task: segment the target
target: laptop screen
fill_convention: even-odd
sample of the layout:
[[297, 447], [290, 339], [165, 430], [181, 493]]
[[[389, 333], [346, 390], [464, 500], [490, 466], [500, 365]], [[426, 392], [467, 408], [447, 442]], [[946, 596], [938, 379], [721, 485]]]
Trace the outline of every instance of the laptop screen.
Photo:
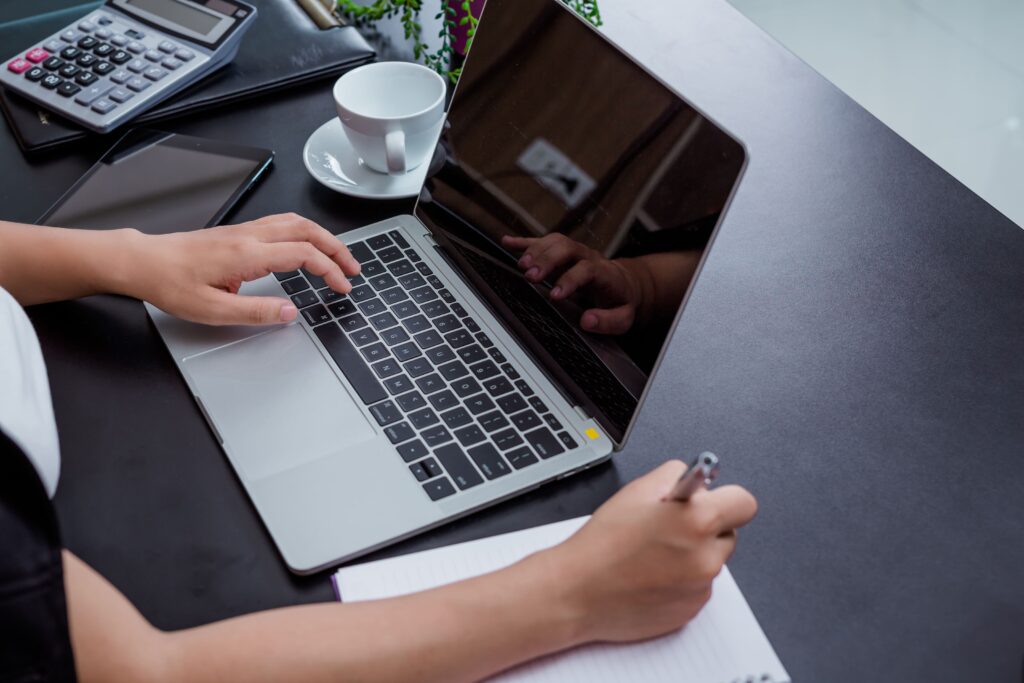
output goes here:
[[440, 144], [445, 156], [443, 166], [435, 158], [415, 212], [478, 291], [574, 402], [586, 409], [617, 441], [623, 438], [677, 318], [681, 304], [745, 163], [742, 146], [620, 51], [557, 0], [488, 0], [456, 92]]

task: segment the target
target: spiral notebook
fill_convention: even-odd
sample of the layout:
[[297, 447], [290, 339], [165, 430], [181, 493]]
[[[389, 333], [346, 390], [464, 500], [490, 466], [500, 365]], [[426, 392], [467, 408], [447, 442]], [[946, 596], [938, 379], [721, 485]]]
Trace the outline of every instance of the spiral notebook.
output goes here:
[[[502, 683], [600, 683], [607, 682], [656, 683], [788, 683], [790, 679], [728, 569], [724, 568], [713, 584], [713, 597], [698, 616], [681, 630], [659, 638], [632, 644], [594, 644], [542, 658], [505, 672], [490, 680]], [[386, 598], [424, 590], [503, 568], [530, 554], [563, 541], [587, 521], [587, 516], [531, 529], [341, 569], [332, 578], [339, 599], [348, 602]]]

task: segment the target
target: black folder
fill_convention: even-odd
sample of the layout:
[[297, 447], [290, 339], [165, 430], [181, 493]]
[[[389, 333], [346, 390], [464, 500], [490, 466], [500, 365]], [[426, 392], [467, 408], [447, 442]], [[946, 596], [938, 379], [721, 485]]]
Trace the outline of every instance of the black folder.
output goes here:
[[[319, 29], [295, 0], [250, 0], [258, 9], [257, 19], [244, 37], [238, 53], [232, 62], [154, 108], [142, 114], [126, 125], [149, 124], [196, 111], [274, 92], [293, 86], [333, 76], [374, 59], [375, 52], [352, 26]], [[27, 152], [53, 147], [94, 134], [0, 87], [0, 106], [21, 148]], [[75, 4], [72, 8], [0, 24], [0, 44], [10, 51], [29, 47], [53, 34], [100, 4]], [[120, 128], [112, 134], [119, 135], [124, 132]]]

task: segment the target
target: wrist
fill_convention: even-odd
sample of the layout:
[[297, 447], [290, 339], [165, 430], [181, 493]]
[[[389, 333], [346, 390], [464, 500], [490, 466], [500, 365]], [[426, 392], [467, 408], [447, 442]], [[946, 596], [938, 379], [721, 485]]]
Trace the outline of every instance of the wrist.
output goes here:
[[153, 238], [132, 228], [125, 228], [104, 232], [106, 239], [97, 262], [95, 277], [95, 287], [97, 291], [142, 299], [146, 298], [142, 290], [145, 270], [145, 255]]
[[523, 560], [520, 565], [529, 575], [526, 580], [536, 589], [532, 592], [535, 599], [536, 613], [548, 617], [545, 621], [548, 631], [545, 638], [551, 645], [549, 653], [578, 646], [592, 640], [589, 602], [578, 588], [581, 577], [570, 565], [568, 553], [564, 543], [553, 548], [539, 552]]

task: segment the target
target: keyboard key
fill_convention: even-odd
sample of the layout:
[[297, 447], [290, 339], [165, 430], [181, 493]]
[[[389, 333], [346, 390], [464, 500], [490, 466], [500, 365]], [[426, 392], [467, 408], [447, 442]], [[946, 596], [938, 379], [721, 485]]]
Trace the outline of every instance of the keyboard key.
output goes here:
[[430, 318], [434, 318], [448, 313], [450, 310], [446, 304], [438, 300], [425, 303], [422, 307], [423, 312]]
[[407, 422], [403, 422], [386, 427], [384, 431], [386, 436], [394, 445], [410, 439], [415, 436], [415, 432]]
[[65, 45], [59, 40], [55, 39], [44, 44], [43, 48], [51, 53], [56, 53], [60, 51]]
[[144, 45], [136, 41], [132, 41], [128, 42], [126, 38], [120, 37], [124, 42], [124, 43], [119, 42], [116, 36], [114, 42], [120, 46], [124, 45], [126, 42], [126, 49], [133, 54], [141, 54], [145, 52], [145, 48]]
[[117, 49], [108, 43], [102, 43], [93, 48], [93, 54], [101, 58], [106, 58]]
[[532, 388], [526, 381], [518, 378], [515, 382], [515, 386], [518, 391], [523, 395], [532, 397], [535, 393]]
[[[319, 299], [314, 292], [310, 290], [307, 290], [291, 297], [293, 304], [300, 309], [319, 303]], [[114, 93], [112, 92], [109, 98], [114, 99]]]
[[343, 299], [344, 295], [330, 288], [325, 288], [318, 290], [318, 294], [324, 303], [332, 303]]
[[102, 61], [98, 61], [92, 68], [93, 72], [99, 76], [104, 76], [110, 73], [115, 70], [115, 66], [108, 62]]
[[389, 310], [379, 298], [372, 298], [358, 304], [358, 308], [362, 311], [362, 313], [368, 316], [375, 315]]
[[416, 410], [425, 406], [426, 402], [422, 395], [414, 391], [399, 396], [395, 399], [400, 408], [407, 413]]
[[402, 301], [392, 307], [392, 312], [400, 319], [404, 319], [419, 313], [419, 309], [412, 301]]
[[184, 62], [188, 62], [192, 60], [195, 56], [193, 52], [187, 49], [182, 48], [175, 51], [175, 57], [180, 60]]
[[466, 377], [452, 382], [451, 387], [457, 395], [464, 398], [474, 394], [479, 393], [482, 389], [479, 383], [471, 377]]
[[473, 318], [464, 318], [463, 323], [469, 331], [475, 334], [480, 331], [480, 327]]
[[392, 401], [388, 400], [374, 405], [370, 407], [370, 411], [373, 416], [379, 425], [383, 427], [398, 421], [401, 419], [401, 413]]
[[67, 60], [75, 60], [81, 54], [81, 50], [78, 48], [73, 46], [69, 46], [61, 50], [59, 54], [62, 59]]
[[495, 443], [500, 450], [508, 450], [523, 443], [523, 439], [514, 429], [508, 429], [503, 431], [495, 433], [492, 437]]
[[458, 303], [451, 304], [451, 310], [454, 312], [461, 318], [468, 316], [468, 313], [462, 305]]
[[440, 332], [445, 333], [451, 332], [462, 328], [461, 324], [456, 316], [449, 314], [437, 318], [433, 320], [434, 325]]
[[486, 359], [486, 355], [482, 348], [476, 345], [461, 348], [458, 352], [459, 357], [467, 364], [472, 364]]
[[457, 349], [473, 343], [473, 338], [467, 330], [463, 329], [459, 329], [444, 335], [444, 338], [452, 348]]
[[393, 348], [392, 351], [399, 360], [403, 362], [413, 359], [422, 354], [421, 351], [415, 344], [410, 342], [401, 344]]
[[424, 263], [417, 263], [416, 268], [419, 273], [424, 277], [427, 277], [433, 274], [433, 271]]
[[406, 289], [411, 290], [426, 286], [426, 282], [418, 273], [411, 273], [398, 278], [398, 282]]
[[472, 418], [468, 411], [462, 407], [458, 407], [442, 414], [441, 418], [449, 429], [456, 429], [472, 422]]
[[126, 83], [127, 88], [135, 92], [140, 92], [151, 86], [150, 83], [147, 81], [138, 77], [131, 77]]
[[361, 262], [361, 275], [368, 278], [371, 277], [386, 273], [385, 266], [378, 260], [370, 258], [373, 259], [366, 262]]
[[421, 304], [438, 298], [436, 291], [428, 287], [421, 287], [421, 288], [410, 291], [410, 295], [416, 303]]
[[547, 429], [543, 427], [524, 434], [525, 438], [530, 445], [542, 458], [546, 459], [565, 452], [565, 448], [559, 440]]
[[466, 406], [472, 414], [479, 415], [488, 411], [493, 410], [496, 406], [491, 398], [484, 394], [480, 394], [465, 400]]
[[69, 29], [60, 34], [60, 39], [65, 42], [70, 43], [75, 43], [80, 38], [81, 34], [76, 31], [72, 29]]
[[368, 319], [375, 329], [380, 330], [390, 328], [395, 326], [398, 324], [398, 320], [389, 312], [387, 312], [372, 316]]
[[428, 429], [421, 432], [421, 436], [428, 447], [435, 449], [436, 454], [436, 447], [447, 442], [452, 440], [452, 434], [444, 427], [439, 425]]
[[375, 251], [383, 249], [394, 244], [390, 237], [386, 234], [382, 234], [371, 237], [366, 240], [366, 244]]
[[470, 374], [468, 370], [460, 361], [452, 361], [452, 362], [439, 366], [438, 370], [443, 377], [450, 382]]
[[486, 348], [494, 347], [493, 341], [484, 333], [482, 332], [475, 335], [480, 344]]
[[374, 276], [373, 276], [368, 279], [369, 284], [375, 289], [379, 291], [385, 290], [397, 286], [395, 279], [390, 275], [386, 273]]
[[141, 40], [145, 37], [144, 33], [135, 29], [128, 29], [124, 31], [126, 35], [136, 40]]
[[115, 65], [120, 65], [131, 60], [132, 58], [132, 54], [122, 49], [117, 49], [106, 58]]
[[350, 340], [358, 347], [361, 347], [367, 344], [375, 342], [379, 339], [376, 333], [370, 327], [364, 327], [360, 329], [349, 333]]
[[98, 76], [92, 72], [82, 71], [76, 75], [75, 79], [76, 83], [82, 86], [91, 86], [98, 80]]
[[125, 65], [126, 69], [133, 73], [141, 73], [149, 68], [146, 62], [142, 60], [138, 59], [134, 59], [130, 61]]
[[375, 374], [382, 379], [392, 376], [401, 372], [401, 365], [395, 360], [390, 358], [377, 362], [371, 366]]
[[531, 397], [529, 400], [531, 407], [539, 413], [543, 413], [548, 412], [548, 408], [540, 398], [536, 397]]
[[163, 60], [163, 56], [159, 51], [148, 50], [144, 56], [146, 60], [157, 63]]
[[474, 424], [455, 431], [455, 435], [459, 442], [464, 446], [471, 446], [486, 440], [486, 436], [482, 430], [478, 426]]
[[447, 303], [451, 304], [455, 303], [455, 297], [448, 289], [442, 289], [438, 292], [442, 300], [443, 300]]
[[447, 478], [439, 478], [434, 480], [430, 481], [423, 485], [424, 490], [432, 501], [437, 501], [456, 493], [455, 489]]
[[566, 432], [562, 432], [557, 434], [557, 438], [560, 440], [567, 450], [577, 449], [578, 445], [574, 439]]
[[391, 246], [377, 252], [377, 255], [382, 262], [388, 263], [402, 258], [403, 254], [397, 247]]
[[351, 332], [369, 326], [365, 318], [358, 314], [354, 314], [342, 318], [338, 321], [341, 327], [348, 332]]
[[70, 97], [81, 91], [81, 87], [69, 81], [65, 81], [56, 89], [59, 94], [65, 97]]
[[439, 476], [444, 473], [441, 467], [434, 458], [428, 458], [421, 463], [430, 477]]
[[[381, 332], [381, 337], [389, 346], [408, 341], [410, 338], [408, 333], [400, 327], [393, 327]], [[415, 350], [415, 354], [409, 355], [404, 360], [411, 358], [420, 353], [417, 347], [413, 344], [408, 344]]]
[[417, 429], [422, 430], [436, 424], [441, 421], [435, 412], [429, 408], [423, 408], [408, 415], [409, 422]]
[[128, 80], [132, 79], [131, 73], [126, 70], [118, 70], [110, 75], [110, 80], [116, 84], [125, 84]]
[[365, 301], [376, 296], [370, 286], [364, 285], [352, 289], [349, 294], [349, 295], [354, 301], [359, 302]]
[[398, 446], [398, 454], [402, 459], [408, 463], [418, 460], [430, 453], [427, 448], [420, 439], [415, 439], [407, 443], [403, 443]]
[[511, 473], [511, 469], [495, 448], [490, 444], [483, 444], [467, 450], [469, 456], [488, 480], [492, 480]]
[[480, 416], [478, 420], [483, 428], [488, 432], [493, 432], [509, 426], [509, 420], [499, 411], [495, 410]]
[[33, 82], [37, 82], [43, 79], [48, 73], [42, 68], [37, 66], [32, 68], [25, 72], [25, 77], [28, 81]]
[[437, 411], [444, 411], [459, 405], [459, 399], [449, 390], [445, 390], [428, 396], [428, 400], [434, 407]]
[[440, 376], [436, 373], [432, 373], [416, 380], [416, 385], [423, 393], [428, 394], [444, 389], [446, 385]]
[[63, 78], [72, 78], [81, 71], [81, 68], [73, 64], [66, 64], [58, 70], [57, 74]]
[[[64, 65], [64, 61], [56, 57], [51, 57], [44, 61], [42, 66], [49, 71], [55, 71]], [[28, 69], [33, 65], [25, 60], [16, 60], [8, 65], [8, 68], [16, 73], [20, 73]], [[23, 68], [16, 70], [12, 67], [17, 61]]]
[[440, 289], [444, 286], [442, 282], [436, 276], [432, 275], [426, 278], [428, 283], [429, 284], [436, 289]]
[[330, 324], [316, 327], [314, 331], [321, 343], [346, 377], [364, 403], [369, 404], [376, 403], [387, 398], [387, 394], [361, 357], [356, 349], [337, 325]]
[[[150, 81], [159, 81], [167, 75], [167, 72], [162, 69], [155, 67], [151, 67], [146, 69], [143, 75]], [[111, 62], [118, 63], [112, 55]]]
[[63, 83], [62, 79], [54, 74], [49, 74], [40, 81], [40, 83], [43, 87], [47, 89], [55, 89]]
[[160, 42], [158, 46], [159, 51], [167, 54], [171, 54], [175, 53], [178, 48], [178, 46], [172, 42], [167, 40], [163, 40], [165, 41]]
[[415, 463], [411, 465], [410, 464], [409, 468], [412, 473], [418, 481], [424, 481], [430, 478], [430, 477], [421, 463]]
[[85, 88], [75, 99], [75, 102], [82, 105], [90, 105], [95, 101], [106, 94], [111, 88], [110, 84], [102, 83]]
[[502, 410], [507, 414], [518, 413], [518, 412], [527, 408], [526, 402], [517, 394], [510, 394], [497, 399], [497, 403]]
[[422, 260], [422, 258], [420, 254], [412, 250], [407, 250], [406, 255], [410, 260], [414, 262], [418, 262]]
[[281, 282], [281, 286], [288, 295], [296, 294], [309, 288], [308, 283], [301, 277], [299, 278], [294, 278]]
[[399, 374], [384, 381], [385, 388], [393, 395], [402, 394], [411, 390], [415, 387], [414, 386], [409, 378], [403, 374]]
[[482, 483], [484, 481], [460, 447], [454, 444], [435, 449], [435, 455], [441, 463], [448, 475], [452, 477], [459, 489], [464, 490]]
[[408, 242], [399, 230], [391, 230], [388, 234], [394, 241], [398, 246], [404, 249], [411, 248]]
[[386, 347], [380, 342], [360, 348], [360, 352], [369, 363], [373, 363], [391, 357]]
[[423, 349], [427, 349], [441, 344], [443, 340], [438, 333], [432, 330], [427, 330], [429, 331], [422, 332], [413, 336], [414, 341]]
[[521, 376], [515, 368], [509, 363], [505, 363], [500, 367], [506, 376], [513, 380], [517, 380], [521, 378]]
[[474, 375], [480, 380], [485, 380], [500, 374], [496, 365], [492, 362], [488, 360], [469, 366]]
[[528, 447], [524, 446], [513, 450], [506, 453], [509, 463], [516, 469], [522, 469], [539, 461], [537, 457], [532, 453]]
[[78, 24], [77, 28], [84, 32], [90, 32], [96, 29], [96, 25], [91, 22], [87, 21], [82, 21]]
[[541, 419], [532, 411], [526, 410], [512, 415], [511, 419], [514, 426], [521, 431], [527, 431], [542, 425]]
[[161, 66], [169, 71], [174, 71], [183, 66], [183, 62], [175, 58], [169, 58], [161, 61]]
[[363, 270], [365, 273], [366, 263], [374, 259], [373, 253], [364, 242], [346, 243], [346, 245], [352, 256], [363, 266]]
[[507, 359], [501, 351], [496, 348], [491, 348], [488, 352], [491, 357], [496, 363], [501, 364], [506, 363]]
[[[342, 299], [333, 303], [329, 304], [328, 309], [335, 317], [341, 318], [358, 313], [355, 303], [348, 299]], [[321, 290], [321, 298], [323, 298], [323, 290]]]
[[509, 382], [503, 377], [496, 377], [484, 381], [483, 385], [487, 392], [496, 397], [513, 391], [513, 388]]
[[426, 350], [424, 353], [426, 357], [432, 361], [436, 366], [455, 359], [455, 354], [451, 349], [446, 346], [439, 346]]
[[425, 358], [418, 358], [405, 364], [404, 366], [406, 370], [411, 377], [419, 377], [427, 373], [431, 372], [432, 368], [431, 364]]
[[94, 37], [90, 36], [84, 36], [78, 40], [77, 45], [80, 48], [84, 50], [90, 50], [94, 48], [100, 41]]
[[384, 302], [392, 306], [398, 303], [409, 299], [408, 293], [399, 287], [396, 287], [379, 293]]
[[288, 280], [295, 277], [299, 277], [300, 273], [297, 269], [293, 271], [285, 272], [278, 272], [274, 273], [275, 278], [280, 281]]
[[390, 263], [387, 267], [392, 276], [397, 277], [403, 276], [412, 272], [416, 272], [414, 267], [406, 258], [401, 260]]
[[544, 420], [551, 429], [557, 431], [563, 429], [563, 426], [557, 418], [551, 413], [548, 413], [543, 415]]
[[412, 333], [414, 334], [430, 330], [432, 329], [429, 323], [425, 317], [421, 315], [417, 315], [403, 321], [403, 325]]

